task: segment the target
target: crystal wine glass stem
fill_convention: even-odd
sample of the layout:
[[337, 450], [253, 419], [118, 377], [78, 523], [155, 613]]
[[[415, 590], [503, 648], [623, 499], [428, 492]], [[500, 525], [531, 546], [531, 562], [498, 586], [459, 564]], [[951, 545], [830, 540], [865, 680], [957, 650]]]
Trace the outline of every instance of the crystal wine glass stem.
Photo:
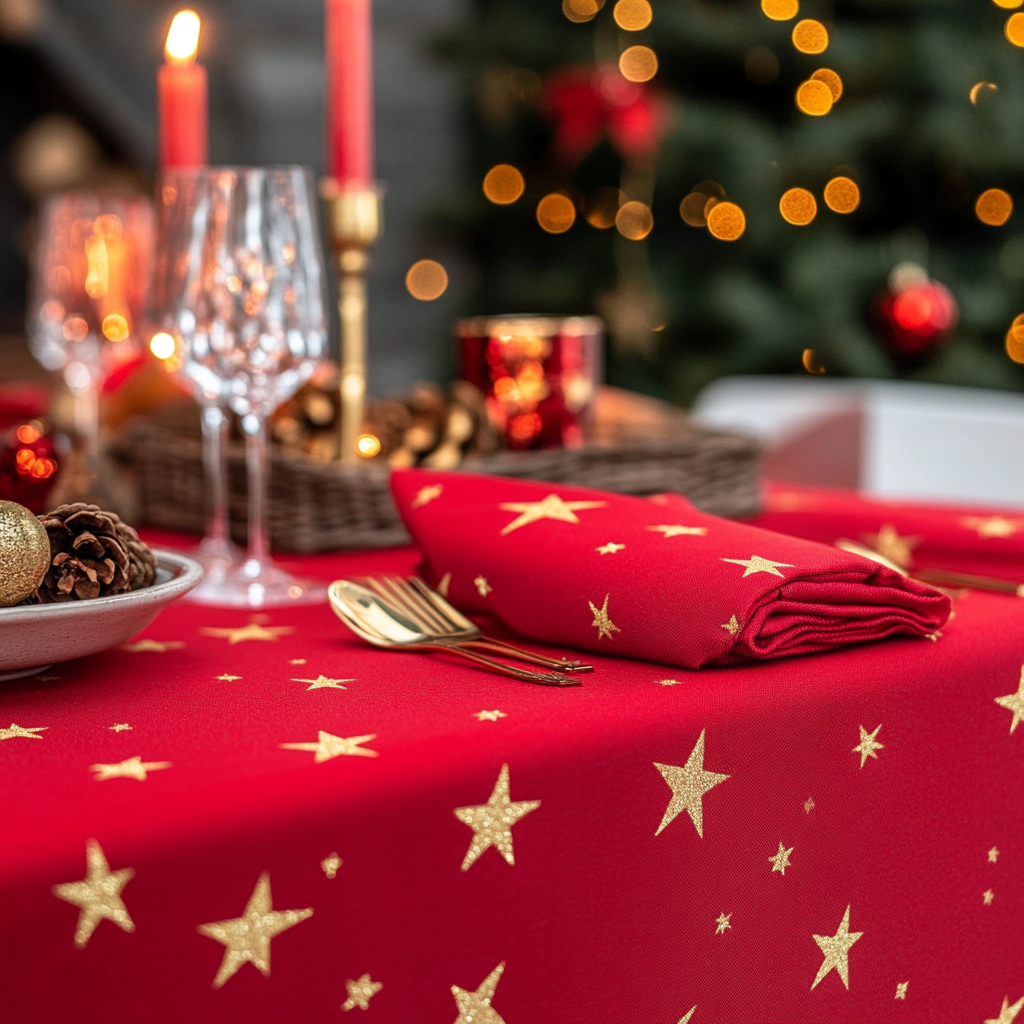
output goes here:
[[82, 443], [83, 456], [89, 474], [96, 474], [99, 451], [99, 410], [98, 391], [94, 381], [90, 379], [87, 384], [75, 377], [69, 384], [73, 400], [73, 410], [75, 429]]
[[215, 402], [204, 402], [202, 409], [203, 461], [210, 502], [206, 528], [206, 539], [214, 541], [219, 545], [226, 545], [228, 541], [227, 470], [225, 444], [229, 418]]
[[270, 563], [267, 516], [268, 479], [269, 471], [266, 420], [262, 414], [251, 413], [242, 418], [242, 425], [246, 435], [246, 458], [248, 477], [249, 508], [248, 513], [248, 544], [245, 571], [247, 575], [253, 575]]

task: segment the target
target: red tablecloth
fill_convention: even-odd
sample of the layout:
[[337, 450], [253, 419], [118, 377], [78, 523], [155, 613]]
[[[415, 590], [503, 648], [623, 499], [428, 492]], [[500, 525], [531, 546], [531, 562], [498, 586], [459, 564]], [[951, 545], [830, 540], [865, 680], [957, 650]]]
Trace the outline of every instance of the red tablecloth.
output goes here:
[[[6, 1022], [244, 1022], [250, 1024], [363, 1020], [407, 1024], [572, 1022], [1006, 1022], [1024, 993], [1024, 800], [1024, 605], [1016, 597], [973, 591], [956, 601], [956, 615], [937, 639], [892, 639], [828, 654], [694, 672], [604, 657], [578, 690], [534, 687], [435, 657], [370, 650], [345, 631], [325, 606], [252, 616], [178, 603], [146, 630], [142, 642], [1, 687], [0, 1017]], [[413, 569], [416, 553], [406, 549], [301, 560], [300, 568], [321, 578]], [[81, 949], [74, 942], [83, 903], [97, 925]], [[90, 839], [94, 885], [83, 887]], [[253, 967], [269, 949], [268, 977]]]

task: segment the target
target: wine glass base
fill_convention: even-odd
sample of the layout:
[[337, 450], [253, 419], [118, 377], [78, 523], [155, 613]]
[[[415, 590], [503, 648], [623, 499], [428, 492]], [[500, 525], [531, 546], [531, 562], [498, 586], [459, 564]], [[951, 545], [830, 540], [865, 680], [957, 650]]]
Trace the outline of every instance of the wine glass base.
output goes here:
[[205, 536], [199, 545], [187, 553], [202, 564], [204, 571], [204, 578], [223, 576], [240, 566], [244, 559], [244, 550], [227, 538], [220, 538]]
[[298, 578], [272, 565], [247, 560], [236, 568], [207, 577], [186, 596], [195, 603], [212, 606], [260, 609], [296, 606], [327, 602], [327, 586], [322, 583]]

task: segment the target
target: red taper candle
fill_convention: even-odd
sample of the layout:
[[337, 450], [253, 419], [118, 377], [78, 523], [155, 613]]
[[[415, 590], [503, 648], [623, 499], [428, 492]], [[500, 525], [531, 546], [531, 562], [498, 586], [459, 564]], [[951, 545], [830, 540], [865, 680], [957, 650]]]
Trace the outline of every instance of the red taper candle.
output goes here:
[[163, 169], [205, 166], [207, 162], [207, 69], [195, 61], [200, 31], [200, 19], [194, 11], [184, 10], [176, 14], [169, 29], [165, 48], [166, 62], [158, 69], [159, 149], [160, 164]]
[[372, 41], [370, 0], [326, 0], [326, 55], [328, 111], [328, 156], [331, 176], [344, 186], [368, 187], [374, 180], [373, 133]]

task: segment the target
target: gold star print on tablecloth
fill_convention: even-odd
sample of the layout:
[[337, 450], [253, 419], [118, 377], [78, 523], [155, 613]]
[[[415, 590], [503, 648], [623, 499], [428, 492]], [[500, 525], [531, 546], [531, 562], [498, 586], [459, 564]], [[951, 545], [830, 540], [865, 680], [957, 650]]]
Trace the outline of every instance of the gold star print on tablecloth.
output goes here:
[[108, 727], [109, 730], [114, 732], [131, 731], [133, 727], [128, 723], [117, 723]]
[[767, 858], [772, 865], [771, 870], [773, 873], [777, 871], [784, 875], [786, 867], [791, 866], [790, 857], [794, 848], [785, 848], [783, 843], [780, 840], [778, 852], [774, 855]]
[[795, 567], [791, 564], [769, 560], [757, 555], [751, 555], [750, 559], [742, 559], [722, 558], [721, 561], [741, 565], [745, 567], [742, 579], [756, 573], [763, 572], [783, 577], [782, 573], [778, 571], [779, 567]]
[[987, 906], [992, 904], [994, 897], [994, 892], [990, 889], [982, 893], [983, 904]]
[[682, 681], [674, 679], [668, 678], [669, 679], [657, 680], [658, 684], [664, 686], [680, 685]]
[[241, 679], [243, 677], [226, 673], [215, 678], [219, 681], [236, 681]]
[[343, 862], [339, 855], [335, 852], [333, 852], [320, 862], [320, 866], [328, 880], [332, 880], [336, 877], [337, 873]]
[[233, 645], [245, 641], [277, 641], [280, 637], [294, 632], [294, 627], [267, 627], [255, 622], [251, 622], [245, 626], [233, 628], [201, 627], [201, 633], [209, 636], [228, 639], [229, 645]]
[[181, 641], [161, 641], [145, 638], [140, 640], [124, 644], [119, 649], [131, 653], [142, 653], [146, 652], [161, 653], [182, 648], [186, 645]]
[[868, 758], [878, 759], [876, 751], [885, 748], [883, 744], [877, 742], [875, 738], [882, 727], [880, 723], [874, 731], [870, 733], [861, 725], [859, 726], [860, 736], [860, 741], [858, 745], [853, 748], [853, 752], [858, 752], [861, 756], [860, 768], [863, 768]]
[[993, 863], [997, 862], [1000, 851], [995, 846], [989, 850], [987, 854], [988, 862]]
[[511, 829], [519, 820], [539, 807], [542, 801], [536, 800], [512, 802], [510, 798], [508, 764], [503, 764], [497, 782], [486, 804], [456, 808], [453, 812], [457, 819], [471, 828], [474, 834], [461, 866], [461, 871], [467, 871], [486, 850], [493, 845], [510, 866], [515, 864]]
[[134, 932], [135, 927], [121, 897], [122, 890], [134, 876], [134, 868], [123, 868], [112, 872], [99, 842], [90, 838], [86, 844], [87, 875], [85, 880], [54, 885], [51, 891], [56, 897], [81, 908], [74, 938], [74, 945], [81, 949], [85, 947], [96, 928], [103, 919], [111, 920], [126, 932]]
[[307, 692], [313, 690], [324, 688], [340, 689], [344, 690], [348, 688], [342, 684], [357, 681], [354, 679], [334, 679], [320, 674], [316, 679], [300, 678], [292, 678], [291, 681], [310, 684], [306, 688]]
[[508, 717], [505, 713], [496, 709], [494, 710], [484, 710], [474, 713], [474, 716], [480, 721], [490, 721], [495, 722], [500, 718]]
[[481, 597], [485, 597], [494, 590], [483, 575], [478, 575], [473, 582], [478, 592]]
[[1000, 697], [994, 698], [995, 702], [1002, 707], [1012, 712], [1012, 720], [1010, 726], [1010, 733], [1013, 733], [1024, 716], [1024, 666], [1022, 666], [1019, 686], [1015, 693]]
[[696, 1004], [679, 1020], [678, 1024], [688, 1024], [694, 1013], [696, 1009]]
[[814, 799], [810, 797], [805, 802], [803, 806], [806, 814], [810, 814], [816, 805]]
[[283, 743], [279, 745], [283, 749], [314, 752], [314, 762], [318, 764], [343, 755], [376, 757], [380, 754], [374, 750], [364, 748], [360, 745], [376, 739], [376, 734], [368, 734], [360, 736], [344, 738], [319, 730], [317, 742]]
[[12, 722], [10, 726], [6, 728], [0, 728], [0, 741], [16, 738], [44, 739], [36, 733], [46, 730], [50, 727], [22, 727], [17, 724]]
[[450, 986], [458, 1008], [458, 1016], [454, 1024], [504, 1024], [504, 1020], [491, 1005], [499, 981], [505, 966], [504, 960], [488, 975], [475, 991], [467, 991], [455, 985]]
[[313, 915], [313, 909], [278, 911], [272, 909], [269, 872], [263, 871], [240, 918], [196, 926], [199, 932], [223, 944], [226, 948], [221, 964], [213, 983], [213, 988], [219, 988], [236, 973], [245, 962], [251, 962], [265, 977], [270, 975], [270, 945], [273, 938]]
[[613, 554], [625, 549], [625, 545], [623, 544], [612, 542], [608, 542], [607, 544], [600, 546], [595, 549], [600, 555]]
[[537, 502], [504, 503], [500, 505], [501, 510], [519, 512], [519, 516], [500, 531], [502, 537], [518, 529], [543, 519], [548, 519], [575, 524], [579, 524], [579, 518], [575, 515], [575, 511], [580, 511], [606, 507], [606, 502], [583, 501], [565, 502], [554, 493]]
[[610, 595], [606, 594], [603, 605], [599, 610], [593, 602], [588, 602], [590, 609], [594, 616], [591, 626], [598, 629], [598, 640], [606, 637], [611, 640], [615, 639], [612, 633], [621, 632], [620, 628], [615, 625], [610, 618], [608, 612], [608, 604]]
[[716, 929], [715, 934], [724, 934], [726, 930], [731, 930], [732, 927], [730, 922], [732, 913], [727, 915], [723, 911], [716, 920]]
[[847, 990], [849, 989], [849, 976], [848, 955], [852, 946], [863, 936], [863, 932], [850, 933], [849, 929], [850, 909], [849, 904], [835, 936], [825, 936], [813, 935], [813, 939], [818, 945], [824, 955], [824, 960], [811, 987], [812, 991], [832, 969], [836, 970]]
[[980, 538], [1008, 538], [1014, 535], [1023, 526], [1020, 521], [1011, 520], [1001, 516], [996, 515], [989, 517], [965, 517], [960, 520], [962, 526], [971, 530], [975, 530]]
[[156, 762], [143, 762], [140, 756], [137, 755], [115, 764], [95, 764], [90, 766], [90, 770], [96, 773], [94, 777], [94, 781], [104, 781], [117, 778], [126, 778], [138, 781], [146, 781], [148, 772], [166, 769], [172, 766], [171, 762], [164, 761]]
[[649, 531], [662, 533], [665, 539], [681, 536], [706, 536], [708, 531], [706, 527], [691, 527], [676, 524], [672, 525], [658, 525], [645, 527]]
[[439, 484], [435, 484], [422, 487], [413, 498], [411, 505], [411, 509], [417, 509], [426, 505], [439, 497], [443, 491], [443, 485]]
[[721, 628], [725, 629], [733, 638], [743, 629], [735, 614], [730, 617], [729, 622], [721, 624]]
[[906, 1000], [907, 991], [909, 982], [897, 983], [896, 993], [894, 998], [897, 1000]]
[[1001, 1009], [998, 1018], [985, 1020], [985, 1024], [1014, 1024], [1017, 1017], [1024, 1008], [1024, 997], [1010, 1006], [1008, 997], [1004, 997]]
[[905, 569], [910, 568], [913, 564], [912, 550], [919, 545], [922, 538], [918, 536], [912, 536], [904, 537], [899, 534], [894, 525], [886, 523], [881, 526], [877, 534], [863, 534], [862, 538], [869, 547], [891, 561]]
[[684, 767], [653, 763], [672, 790], [672, 795], [661, 822], [654, 834], [659, 835], [675, 817], [685, 809], [689, 814], [699, 836], [703, 837], [703, 795], [731, 776], [704, 770], [705, 730], [702, 731]]
[[348, 997], [340, 1008], [344, 1011], [348, 1011], [358, 1007], [363, 1010], [368, 1010], [370, 1001], [383, 987], [382, 983], [372, 981], [370, 974], [363, 974], [359, 979], [354, 981], [350, 979], [346, 980], [346, 988]]
[[294, 659], [290, 659], [288, 663], [292, 665], [303, 665], [307, 663], [307, 659], [303, 658], [296, 658]]

